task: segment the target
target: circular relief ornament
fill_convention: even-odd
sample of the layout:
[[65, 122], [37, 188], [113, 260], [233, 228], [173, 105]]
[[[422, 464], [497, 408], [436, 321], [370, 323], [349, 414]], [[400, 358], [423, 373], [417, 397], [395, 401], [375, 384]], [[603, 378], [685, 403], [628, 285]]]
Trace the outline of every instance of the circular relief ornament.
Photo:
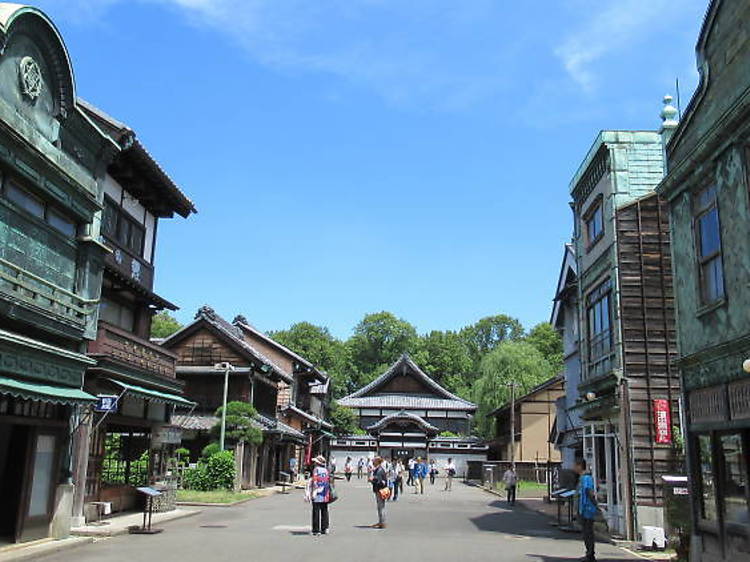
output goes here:
[[38, 98], [42, 90], [42, 80], [41, 69], [35, 60], [29, 56], [25, 56], [20, 60], [19, 67], [19, 72], [20, 86], [22, 94], [34, 101]]

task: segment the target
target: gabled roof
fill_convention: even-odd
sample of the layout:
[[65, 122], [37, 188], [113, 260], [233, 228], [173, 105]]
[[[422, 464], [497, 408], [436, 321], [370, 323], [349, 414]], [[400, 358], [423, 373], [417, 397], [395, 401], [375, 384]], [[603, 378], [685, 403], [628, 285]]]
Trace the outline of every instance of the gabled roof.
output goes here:
[[245, 316], [241, 315], [237, 315], [233, 320], [232, 324], [241, 330], [257, 338], [280, 351], [281, 353], [286, 355], [302, 366], [312, 370], [322, 382], [328, 379], [328, 375], [315, 367], [312, 362], [270, 337], [249, 323]]
[[[533, 388], [524, 395], [515, 399], [516, 406], [530, 398], [537, 393], [547, 389], [559, 383], [564, 383], [565, 380], [563, 376], [557, 376], [547, 380]], [[488, 413], [486, 417], [493, 417], [511, 408], [510, 402], [509, 402]]]
[[577, 280], [577, 266], [574, 246], [566, 242], [565, 246], [563, 259], [554, 300], [553, 308], [550, 320], [550, 324], [554, 327], [558, 327], [557, 323], [561, 309], [562, 301], [573, 283]]
[[431, 424], [418, 415], [402, 410], [400, 412], [386, 416], [381, 419], [377, 422], [366, 428], [367, 431], [376, 432], [384, 428], [391, 423], [406, 422], [411, 422], [416, 424], [427, 433], [436, 434], [439, 432], [439, 428]]
[[241, 353], [252, 362], [258, 362], [269, 367], [281, 378], [289, 383], [293, 380], [291, 374], [245, 341], [239, 328], [226, 321], [209, 306], [202, 306], [196, 314], [194, 321], [160, 342], [163, 347], [170, 348], [193, 333], [203, 325], [208, 327], [230, 345]]
[[127, 125], [114, 118], [92, 104], [82, 99], [78, 98], [77, 102], [83, 113], [106, 132], [121, 148], [120, 156], [125, 159], [146, 178], [161, 197], [161, 201], [168, 202], [158, 205], [158, 210], [151, 204], [143, 203], [147, 207], [159, 216], [170, 216], [173, 211], [186, 218], [189, 214], [197, 212], [194, 204], [181, 190], [141, 142], [134, 131]]
[[364, 387], [339, 400], [339, 404], [346, 406], [360, 406], [360, 401], [368, 401], [391, 398], [389, 395], [377, 396], [369, 396], [397, 376], [402, 375], [408, 372], [435, 393], [436, 397], [429, 397], [400, 395], [396, 398], [411, 398], [427, 400], [435, 400], [445, 404], [437, 407], [454, 406], [452, 409], [475, 410], [476, 405], [457, 396], [440, 385], [430, 377], [405, 353], [384, 373]]

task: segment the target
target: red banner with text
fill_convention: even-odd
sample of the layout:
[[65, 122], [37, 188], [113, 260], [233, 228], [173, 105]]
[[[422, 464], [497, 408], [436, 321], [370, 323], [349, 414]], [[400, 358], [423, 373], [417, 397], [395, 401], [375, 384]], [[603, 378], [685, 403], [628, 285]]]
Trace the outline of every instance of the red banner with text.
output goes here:
[[658, 444], [672, 444], [671, 414], [670, 405], [668, 399], [654, 399], [653, 404], [655, 435], [655, 442]]

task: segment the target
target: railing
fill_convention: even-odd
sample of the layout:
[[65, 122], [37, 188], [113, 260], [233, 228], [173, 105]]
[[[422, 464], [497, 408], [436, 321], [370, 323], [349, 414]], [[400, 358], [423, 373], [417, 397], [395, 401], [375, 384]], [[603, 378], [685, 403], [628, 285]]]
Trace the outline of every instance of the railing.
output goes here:
[[[518, 480], [533, 482], [546, 485], [548, 497], [553, 489], [559, 487], [558, 482], [561, 463], [557, 462], [550, 462], [516, 461], [515, 467]], [[482, 485], [488, 488], [495, 490], [499, 488], [503, 481], [503, 476], [505, 472], [511, 465], [511, 461], [488, 461], [482, 464]]]
[[112, 358], [128, 365], [149, 373], [173, 379], [176, 378], [176, 366], [177, 356], [163, 348], [148, 341], [142, 339], [131, 333], [100, 320], [98, 330], [97, 339], [89, 344], [89, 353], [93, 355], [100, 355]]
[[37, 306], [74, 322], [82, 326], [86, 321], [86, 317], [94, 312], [98, 300], [84, 298], [49, 281], [7, 260], [0, 258], [0, 287], [9, 287], [15, 297], [31, 305]]
[[119, 272], [123, 276], [151, 291], [153, 287], [154, 267], [140, 256], [135, 255], [108, 237], [104, 237], [105, 242], [113, 251], [105, 256], [105, 264]]

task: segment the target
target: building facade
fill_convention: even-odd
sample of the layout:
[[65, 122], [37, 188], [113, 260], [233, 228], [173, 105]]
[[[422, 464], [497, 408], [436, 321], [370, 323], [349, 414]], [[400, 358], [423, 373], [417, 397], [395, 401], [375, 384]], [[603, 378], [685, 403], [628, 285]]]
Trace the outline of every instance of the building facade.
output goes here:
[[558, 398], [556, 404], [556, 417], [552, 440], [555, 446], [560, 452], [563, 467], [570, 469], [577, 458], [583, 458], [583, 426], [580, 410], [577, 406], [580, 398], [581, 368], [579, 352], [578, 282], [575, 252], [573, 244], [565, 244], [564, 255], [553, 306], [550, 323], [560, 334], [563, 346], [563, 363], [564, 395]]
[[120, 149], [81, 109], [76, 95], [71, 62], [63, 40], [52, 22], [40, 10], [15, 4], [0, 4], [0, 39], [4, 47], [0, 56], [0, 489], [3, 499], [0, 509], [0, 542], [14, 542], [67, 534], [70, 527], [70, 505], [74, 491], [69, 440], [80, 430], [84, 410], [95, 398], [82, 390], [84, 370], [94, 363], [85, 354], [87, 341], [96, 338], [97, 310], [105, 250], [98, 240], [97, 213], [101, 211], [100, 184], [108, 165]]
[[[560, 452], [554, 446], [550, 438], [553, 433], [557, 415], [557, 402], [565, 394], [565, 381], [561, 375], [544, 382], [523, 395], [515, 398], [514, 403], [506, 403], [487, 415], [494, 418], [495, 438], [490, 445], [490, 460], [505, 461], [543, 465], [560, 462], [561, 458]], [[514, 419], [512, 425], [510, 420], [513, 413]], [[511, 445], [511, 431], [513, 436]]]
[[355, 458], [379, 456], [404, 459], [420, 457], [434, 459], [440, 464], [453, 457], [459, 474], [464, 474], [469, 460], [483, 461], [487, 459], [487, 447], [478, 439], [470, 435], [472, 418], [476, 409], [475, 405], [451, 393], [431, 378], [415, 364], [405, 353], [388, 370], [366, 386], [338, 401], [340, 405], [354, 409], [358, 416], [359, 426], [364, 433], [338, 437], [331, 442], [331, 456], [342, 462], [347, 457]]
[[582, 373], [577, 408], [582, 421], [583, 453], [595, 477], [608, 525], [612, 533], [634, 540], [644, 525], [663, 526], [661, 476], [674, 470], [675, 454], [672, 425], [679, 419], [679, 378], [671, 363], [676, 356], [669, 234], [666, 207], [653, 191], [664, 175], [662, 136], [656, 131], [602, 131], [571, 182], [578, 295], [579, 350]]
[[669, 172], [658, 190], [669, 203], [679, 334], [679, 362], [683, 389], [693, 511], [692, 561], [746, 560], [750, 555], [750, 462], [750, 364], [745, 363], [750, 357], [750, 292], [747, 287], [750, 273], [750, 75], [747, 70], [750, 57], [750, 43], [747, 39], [746, 22], [750, 20], [749, 2], [711, 1], [696, 47], [700, 83], [667, 146]]
[[[88, 344], [88, 353], [97, 363], [86, 371], [84, 390], [96, 396], [116, 397], [109, 410], [96, 412], [88, 418], [78, 435], [75, 480], [86, 484], [78, 487], [74, 507], [74, 523], [81, 524], [87, 514], [89, 519], [98, 516], [92, 502], [107, 502], [112, 513], [135, 508], [138, 502], [136, 487], [150, 485], [163, 479], [170, 450], [177, 446], [179, 436], [167, 430], [174, 408], [190, 408], [193, 404], [181, 396], [183, 384], [175, 377], [176, 356], [150, 341], [152, 316], [159, 310], [178, 308], [154, 292], [156, 243], [159, 220], [179, 215], [185, 218], [196, 211], [193, 204], [174, 183], [141, 143], [132, 129], [87, 102], [79, 101], [84, 113], [122, 148], [108, 167], [102, 182], [103, 209], [100, 228], [102, 241], [108, 250], [105, 259], [96, 339]], [[173, 435], [169, 443], [164, 442], [164, 435]]]

